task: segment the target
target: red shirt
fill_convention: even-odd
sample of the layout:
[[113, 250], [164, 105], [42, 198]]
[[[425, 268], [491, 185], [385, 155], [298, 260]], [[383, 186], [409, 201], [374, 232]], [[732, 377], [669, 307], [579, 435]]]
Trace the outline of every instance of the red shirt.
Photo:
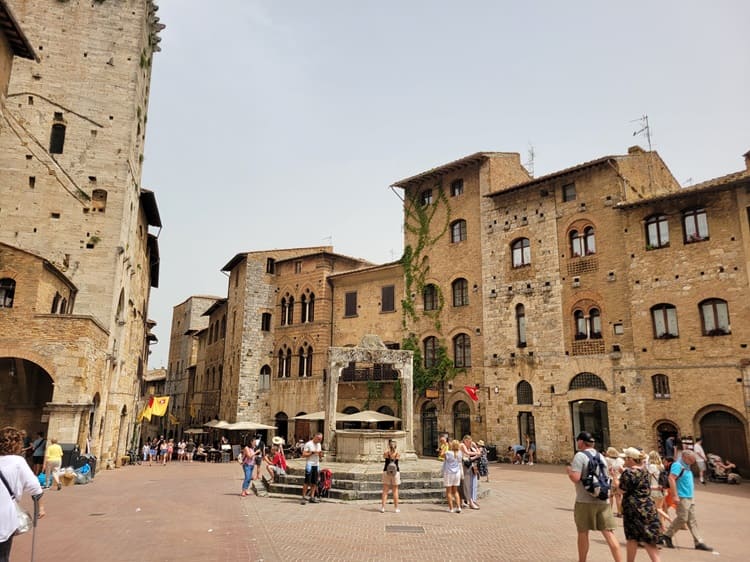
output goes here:
[[274, 456], [272, 460], [272, 464], [281, 468], [285, 471], [287, 470], [287, 465], [285, 457], [279, 452], [277, 452]]

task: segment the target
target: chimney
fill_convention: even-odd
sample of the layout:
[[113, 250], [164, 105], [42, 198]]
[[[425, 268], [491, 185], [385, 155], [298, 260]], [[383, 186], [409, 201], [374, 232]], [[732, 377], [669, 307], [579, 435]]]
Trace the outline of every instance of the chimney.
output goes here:
[[641, 154], [645, 153], [644, 149], [637, 145], [635, 145], [628, 148], [628, 154]]
[[750, 171], [750, 150], [743, 155], [745, 160], [746, 170], [749, 171]]

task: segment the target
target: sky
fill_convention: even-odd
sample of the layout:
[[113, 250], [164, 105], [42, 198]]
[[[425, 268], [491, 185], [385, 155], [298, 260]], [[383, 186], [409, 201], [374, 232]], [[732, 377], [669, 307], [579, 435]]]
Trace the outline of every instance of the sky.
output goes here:
[[154, 55], [142, 185], [155, 191], [163, 225], [159, 235], [161, 261], [159, 288], [152, 290], [149, 317], [157, 322], [149, 369], [167, 365], [172, 308], [192, 295], [226, 296], [226, 278], [220, 270], [236, 253], [276, 248], [333, 245], [335, 252], [382, 263], [400, 258], [403, 247], [401, 201], [389, 186], [399, 180], [479, 151], [519, 152], [523, 162], [539, 176], [606, 155], [623, 154], [635, 143], [648, 148], [642, 118], [647, 115], [652, 143], [683, 187], [745, 168], [742, 155], [750, 149], [750, 3], [745, 0], [630, 2], [383, 0], [376, 2], [344, 0], [159, 0], [162, 51]]

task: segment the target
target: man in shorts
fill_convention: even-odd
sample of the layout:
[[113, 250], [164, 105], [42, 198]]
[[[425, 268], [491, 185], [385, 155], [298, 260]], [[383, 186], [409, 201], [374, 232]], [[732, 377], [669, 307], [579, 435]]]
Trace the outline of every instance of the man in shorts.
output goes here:
[[[585, 431], [578, 434], [576, 441], [577, 452], [567, 470], [569, 478], [575, 485], [576, 493], [576, 499], [574, 509], [574, 518], [577, 529], [577, 538], [578, 558], [579, 562], [585, 562], [589, 551], [589, 531], [595, 530], [600, 531], [610, 549], [614, 562], [621, 562], [620, 546], [614, 532], [616, 525], [608, 500], [601, 500], [590, 495], [584, 488], [581, 479], [588, 466], [589, 458], [582, 452], [587, 450], [588, 454], [601, 456], [594, 447], [595, 441], [590, 433]], [[603, 456], [600, 460], [607, 466]]]
[[318, 433], [309, 441], [303, 446], [302, 456], [306, 461], [304, 483], [302, 489], [302, 496], [301, 505], [307, 504], [307, 491], [310, 490], [309, 503], [319, 503], [320, 500], [316, 497], [320, 462], [323, 457], [323, 453], [321, 443], [323, 438], [322, 433]]

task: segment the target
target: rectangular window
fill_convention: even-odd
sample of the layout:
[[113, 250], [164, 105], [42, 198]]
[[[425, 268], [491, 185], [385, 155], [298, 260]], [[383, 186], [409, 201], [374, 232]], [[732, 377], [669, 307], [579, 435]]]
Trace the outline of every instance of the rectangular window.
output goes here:
[[271, 327], [271, 325], [272, 317], [270, 313], [262, 313], [262, 317], [261, 328], [262, 331], [270, 331]]
[[273, 274], [275, 273], [275, 260], [272, 258], [267, 258], [266, 265], [266, 273]]
[[381, 287], [381, 312], [395, 312], [395, 287], [392, 285]]
[[563, 185], [562, 190], [562, 197], [564, 202], [574, 201], [576, 198], [576, 189], [574, 183]]
[[347, 292], [345, 295], [345, 310], [344, 317], [352, 317], [357, 315], [357, 291]]
[[456, 179], [451, 183], [450, 188], [450, 193], [452, 197], [456, 197], [464, 193], [464, 184], [463, 179]]
[[302, 271], [302, 262], [300, 261], [295, 261], [294, 264], [294, 270], [295, 274], [300, 274]]

